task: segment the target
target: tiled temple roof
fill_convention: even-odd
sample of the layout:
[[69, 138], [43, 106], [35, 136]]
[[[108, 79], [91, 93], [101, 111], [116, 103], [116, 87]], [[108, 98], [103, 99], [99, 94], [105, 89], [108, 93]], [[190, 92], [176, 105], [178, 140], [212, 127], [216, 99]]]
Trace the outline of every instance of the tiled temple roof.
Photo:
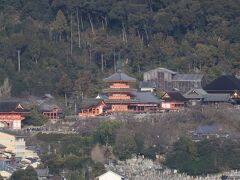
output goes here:
[[236, 90], [239, 90], [240, 92], [240, 80], [235, 77], [236, 76], [228, 75], [222, 75], [213, 81], [209, 84], [204, 87], [204, 91], [205, 90], [210, 93], [212, 92], [215, 93], [232, 92]]
[[26, 110], [19, 102], [11, 101], [0, 101], [0, 112], [29, 112], [29, 110]]
[[120, 71], [118, 72], [117, 72], [108, 77], [104, 79], [103, 80], [103, 81], [108, 82], [136, 82], [136, 79], [131, 77], [124, 73]]

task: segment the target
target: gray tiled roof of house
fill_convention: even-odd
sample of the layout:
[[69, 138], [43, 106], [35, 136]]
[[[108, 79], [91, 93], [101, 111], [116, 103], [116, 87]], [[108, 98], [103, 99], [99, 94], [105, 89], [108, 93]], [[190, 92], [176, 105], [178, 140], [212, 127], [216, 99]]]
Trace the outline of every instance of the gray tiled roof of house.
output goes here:
[[136, 100], [140, 103], [159, 103], [162, 101], [156, 97], [150, 92], [134, 92], [136, 93], [131, 93], [135, 96]]
[[155, 82], [149, 81], [141, 81], [139, 84], [139, 88], [156, 88], [157, 87]]
[[228, 102], [230, 99], [230, 94], [207, 94], [203, 96], [205, 97], [204, 98], [203, 101], [208, 102]]
[[135, 82], [136, 80], [135, 78], [131, 77], [124, 73], [120, 71], [117, 72], [108, 77], [102, 80], [106, 82], [123, 81], [122, 82], [126, 81]]
[[205, 75], [199, 74], [177, 74], [173, 77], [173, 81], [201, 81], [204, 76]]
[[219, 125], [205, 125], [201, 126], [197, 127], [197, 128], [194, 132], [194, 133], [199, 134], [214, 134], [220, 132], [222, 132], [223, 128]]
[[188, 92], [184, 94], [184, 97], [188, 99], [201, 99], [205, 97], [203, 96], [207, 94], [207, 92], [206, 91], [200, 88], [195, 88], [197, 89], [192, 89], [188, 91]]

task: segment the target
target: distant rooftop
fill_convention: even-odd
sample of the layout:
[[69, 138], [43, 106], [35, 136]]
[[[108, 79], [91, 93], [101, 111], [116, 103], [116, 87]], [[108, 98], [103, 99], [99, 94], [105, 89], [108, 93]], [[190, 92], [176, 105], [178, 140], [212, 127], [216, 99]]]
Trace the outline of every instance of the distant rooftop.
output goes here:
[[146, 72], [147, 73], [153, 72], [154, 71], [158, 71], [167, 72], [173, 74], [177, 74], [177, 72], [175, 72], [166, 68], [159, 67], [154, 69], [153, 69]]
[[150, 92], [134, 92], [136, 93], [131, 93], [135, 96], [136, 100], [140, 103], [159, 103], [162, 101], [156, 97]]
[[47, 103], [49, 102], [45, 102], [41, 103], [38, 107], [38, 110], [41, 112], [50, 112], [54, 110], [55, 109], [57, 109], [61, 110], [61, 108], [55, 103], [51, 103], [53, 102], [49, 103], [51, 102]]
[[229, 101], [231, 97], [230, 94], [216, 94], [210, 93], [212, 94], [208, 94], [204, 95], [204, 97], [203, 101], [208, 102], [227, 102]]
[[36, 171], [38, 175], [38, 177], [48, 177], [49, 175], [49, 169], [47, 168], [45, 169], [36, 169]]
[[199, 74], [177, 74], [173, 77], [173, 81], [202, 81], [202, 79], [204, 76], [205, 75]]
[[19, 102], [13, 101], [0, 101], [0, 112], [27, 112], [29, 111], [25, 109]]
[[201, 99], [205, 97], [203, 96], [207, 94], [207, 92], [206, 91], [200, 88], [198, 88], [194, 89], [196, 88], [189, 90], [188, 92], [184, 94], [184, 97], [191, 99], [196, 99], [194, 98]]
[[203, 126], [199, 126], [194, 132], [194, 133], [201, 134], [215, 134], [223, 131], [223, 130], [222, 126], [218, 125], [201, 125]]
[[230, 75], [222, 75], [213, 81], [209, 84], [204, 87], [204, 88], [207, 92], [211, 92], [215, 93], [220, 92], [231, 92], [236, 90], [240, 90], [240, 80], [234, 76]]
[[156, 88], [157, 87], [155, 82], [149, 81], [141, 81], [139, 84], [139, 88]]
[[120, 71], [117, 72], [108, 77], [104, 79], [103, 80], [103, 81], [108, 82], [136, 82], [136, 79], [132, 77], [131, 77], [124, 73]]
[[[163, 94], [163, 97], [165, 101], [173, 101], [182, 102], [186, 102], [187, 100], [180, 92], [176, 91], [168, 91], [170, 92], [166, 92], [164, 96]], [[166, 95], [170, 96], [166, 98], [167, 97], [164, 98], [165, 95], [166, 97]]]

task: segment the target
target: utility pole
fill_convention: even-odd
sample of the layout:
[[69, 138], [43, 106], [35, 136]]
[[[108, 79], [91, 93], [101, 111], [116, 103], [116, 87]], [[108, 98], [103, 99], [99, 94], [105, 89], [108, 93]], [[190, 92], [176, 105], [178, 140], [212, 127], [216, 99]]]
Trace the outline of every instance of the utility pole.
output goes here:
[[18, 70], [19, 74], [21, 70], [21, 61], [20, 56], [21, 50], [19, 49], [17, 50], [18, 58]]
[[74, 106], [74, 110], [76, 116], [77, 114], [77, 106], [75, 101]]
[[114, 49], [114, 72], [117, 72], [116, 59], [115, 47]]
[[104, 56], [105, 55], [101, 54], [101, 70], [103, 74], [104, 70], [104, 63], [103, 65], [104, 61]]
[[72, 23], [73, 19], [72, 21], [72, 14], [71, 12], [70, 23], [70, 32], [71, 30], [70, 35], [70, 52], [72, 56], [73, 50], [73, 31], [72, 33], [73, 29], [72, 25], [73, 21]]

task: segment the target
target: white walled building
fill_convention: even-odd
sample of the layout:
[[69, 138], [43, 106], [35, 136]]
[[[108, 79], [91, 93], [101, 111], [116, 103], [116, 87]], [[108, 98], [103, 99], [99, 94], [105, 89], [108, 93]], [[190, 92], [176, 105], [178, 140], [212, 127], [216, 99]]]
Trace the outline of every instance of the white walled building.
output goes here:
[[109, 171], [101, 175], [96, 178], [98, 180], [122, 180], [126, 179], [122, 176], [111, 171]]

